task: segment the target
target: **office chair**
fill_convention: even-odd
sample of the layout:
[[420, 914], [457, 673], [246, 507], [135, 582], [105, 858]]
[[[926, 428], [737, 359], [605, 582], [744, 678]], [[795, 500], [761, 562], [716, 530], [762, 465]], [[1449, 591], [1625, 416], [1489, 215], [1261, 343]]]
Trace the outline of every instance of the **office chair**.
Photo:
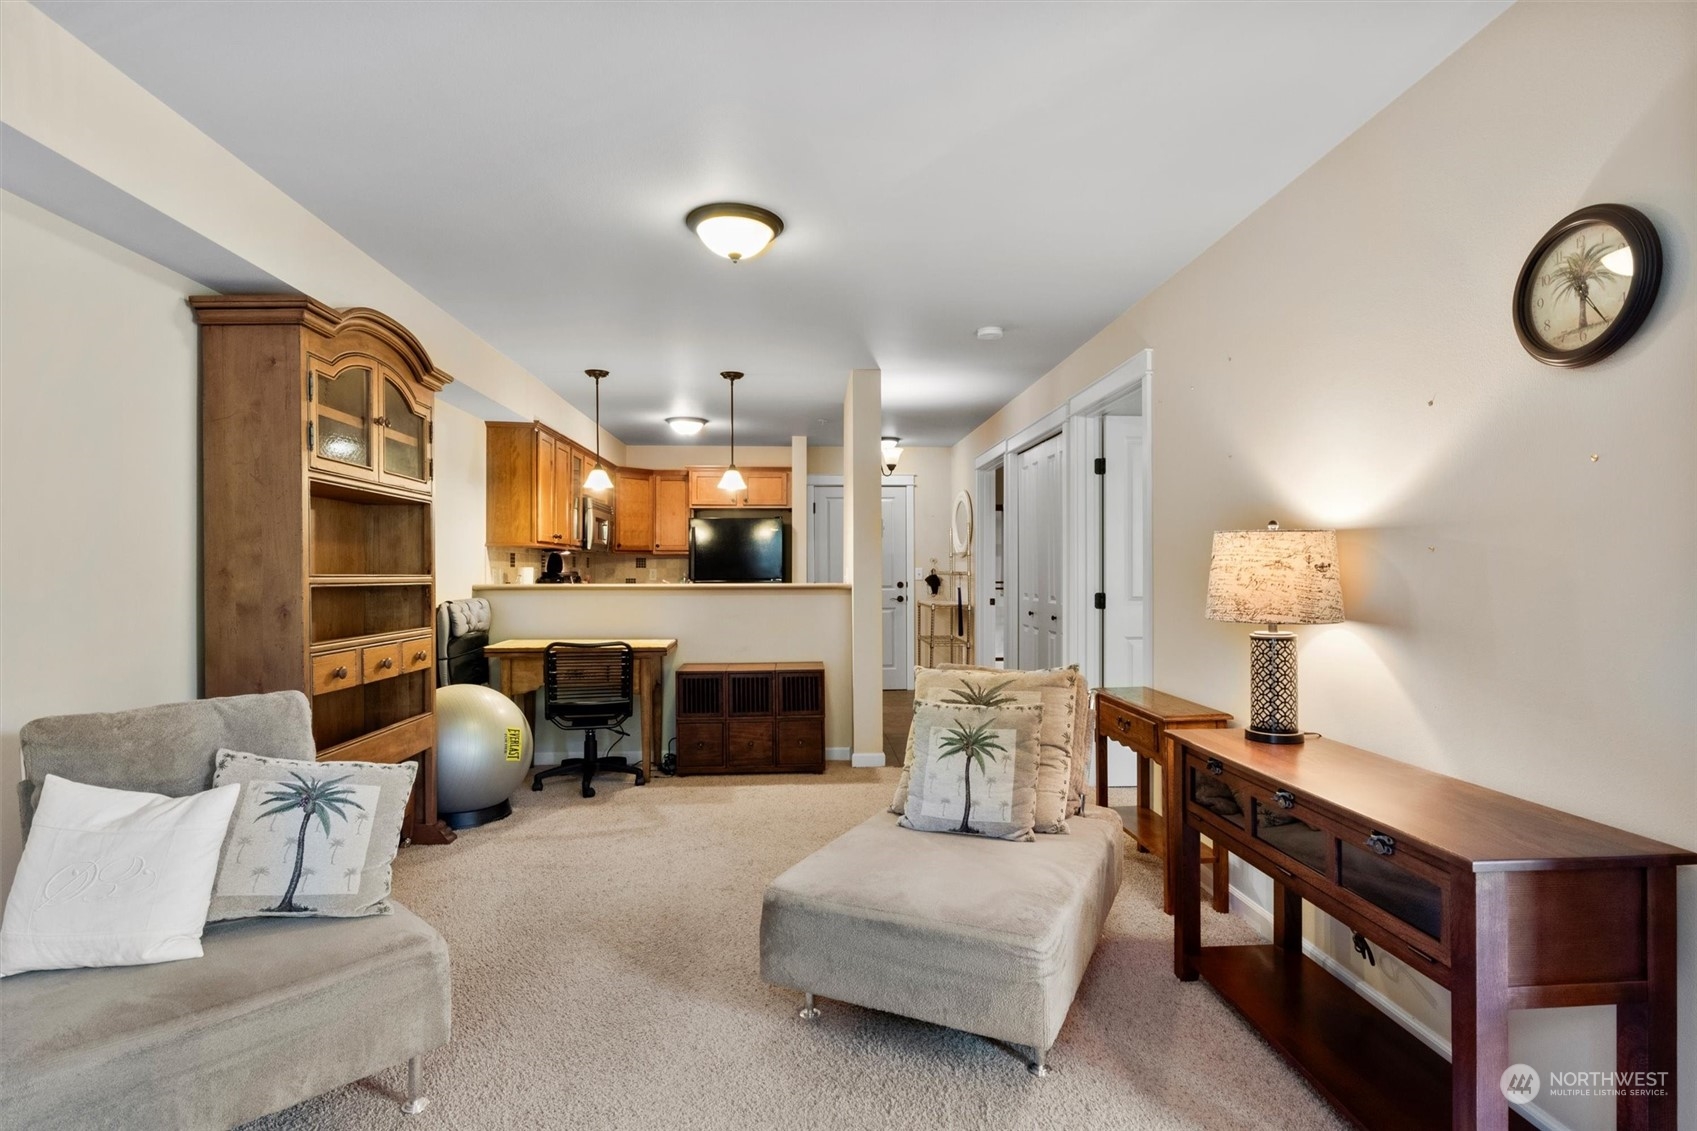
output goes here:
[[620, 641], [591, 644], [553, 642], [545, 649], [543, 690], [546, 717], [562, 730], [584, 730], [584, 755], [534, 773], [531, 789], [541, 791], [544, 779], [581, 770], [582, 797], [595, 797], [592, 780], [597, 771], [634, 773], [637, 786], [647, 784], [641, 766], [621, 759], [601, 763], [598, 757], [596, 729], [616, 728], [633, 714], [634, 653], [629, 644]]
[[438, 606], [436, 619], [437, 683], [439, 687], [461, 683], [490, 684], [490, 668], [484, 650], [489, 641], [491, 610], [488, 599], [472, 598], [445, 601]]

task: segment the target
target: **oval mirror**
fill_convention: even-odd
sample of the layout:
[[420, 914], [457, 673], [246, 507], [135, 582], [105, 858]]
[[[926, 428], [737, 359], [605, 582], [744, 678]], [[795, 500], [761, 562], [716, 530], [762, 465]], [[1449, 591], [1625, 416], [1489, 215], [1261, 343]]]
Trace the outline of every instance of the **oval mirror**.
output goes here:
[[963, 489], [958, 493], [954, 506], [952, 520], [952, 540], [954, 552], [963, 554], [970, 552], [973, 533], [973, 512], [971, 498], [968, 492]]

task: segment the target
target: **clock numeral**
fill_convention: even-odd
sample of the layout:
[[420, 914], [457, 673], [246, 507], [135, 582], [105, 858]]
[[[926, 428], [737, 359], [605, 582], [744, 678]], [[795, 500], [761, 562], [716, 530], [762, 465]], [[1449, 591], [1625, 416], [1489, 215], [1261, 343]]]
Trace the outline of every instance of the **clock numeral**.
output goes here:
[[1547, 332], [1551, 330], [1551, 322], [1549, 319], [1545, 319], [1543, 323], [1543, 329]]
[[1545, 301], [1543, 297], [1539, 297], [1535, 299], [1535, 304], [1537, 308], [1543, 308], [1545, 304]]

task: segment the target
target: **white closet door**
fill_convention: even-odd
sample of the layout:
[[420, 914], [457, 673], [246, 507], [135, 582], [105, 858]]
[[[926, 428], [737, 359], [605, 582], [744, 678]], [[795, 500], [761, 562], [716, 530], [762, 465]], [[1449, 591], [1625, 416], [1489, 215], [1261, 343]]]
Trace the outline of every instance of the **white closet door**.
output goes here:
[[1147, 536], [1144, 444], [1146, 431], [1141, 417], [1111, 416], [1104, 418], [1104, 451], [1106, 471], [1103, 486], [1103, 590], [1107, 599], [1103, 623], [1103, 680], [1105, 686], [1145, 686], [1150, 682], [1147, 649], [1147, 585], [1144, 540]]
[[1058, 666], [1063, 655], [1062, 618], [1064, 455], [1064, 438], [1058, 435], [1018, 453], [1016, 520], [1018, 524], [1018, 667], [1025, 670]]

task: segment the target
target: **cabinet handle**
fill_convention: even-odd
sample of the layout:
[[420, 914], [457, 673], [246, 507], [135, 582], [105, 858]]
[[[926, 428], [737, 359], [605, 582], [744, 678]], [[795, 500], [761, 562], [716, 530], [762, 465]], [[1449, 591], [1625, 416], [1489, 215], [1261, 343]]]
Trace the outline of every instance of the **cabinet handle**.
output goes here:
[[1288, 810], [1294, 807], [1296, 800], [1294, 794], [1287, 790], [1279, 789], [1273, 795], [1273, 800], [1282, 808]]
[[378, 416], [373, 418], [372, 422], [379, 426], [387, 427], [390, 422], [386, 416]]
[[1206, 764], [1208, 772], [1213, 775], [1218, 776], [1222, 775], [1224, 771], [1223, 763], [1218, 758], [1209, 758]]
[[1390, 856], [1394, 854], [1396, 849], [1396, 840], [1391, 836], [1376, 832], [1367, 836], [1365, 844], [1375, 853], [1382, 856]]
[[340, 666], [332, 671], [332, 678], [339, 679], [346, 678], [348, 674], [348, 670], [346, 666]]

